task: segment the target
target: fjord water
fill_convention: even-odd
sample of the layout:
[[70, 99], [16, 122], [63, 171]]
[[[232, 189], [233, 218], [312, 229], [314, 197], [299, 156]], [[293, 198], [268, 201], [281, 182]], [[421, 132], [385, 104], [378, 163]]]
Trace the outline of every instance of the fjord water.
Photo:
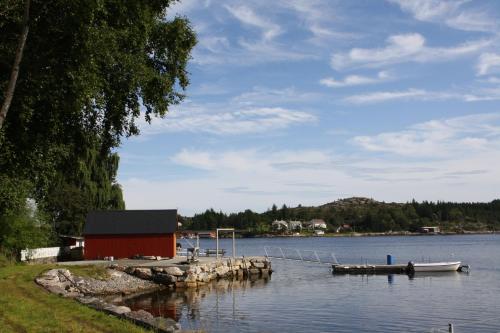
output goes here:
[[[472, 266], [469, 274], [451, 272], [417, 275], [413, 278], [403, 275], [364, 275], [332, 275], [329, 265], [277, 260], [272, 260], [274, 273], [269, 280], [239, 283], [224, 282], [201, 288], [197, 291], [155, 293], [130, 299], [125, 303], [135, 308], [142, 307], [151, 310], [168, 308], [167, 314], [179, 321], [183, 329], [200, 329], [211, 332], [447, 332], [448, 323], [453, 323], [456, 332], [500, 332], [500, 235], [454, 235], [456, 236], [388, 237], [283, 238], [237, 239], [237, 255], [264, 255], [265, 246], [334, 252], [339, 261], [346, 263], [384, 263], [387, 254], [394, 255], [396, 264], [411, 261], [442, 261], [459, 260]], [[215, 248], [215, 242], [211, 240], [202, 240], [200, 248]], [[231, 240], [221, 240], [221, 247], [231, 251]]]

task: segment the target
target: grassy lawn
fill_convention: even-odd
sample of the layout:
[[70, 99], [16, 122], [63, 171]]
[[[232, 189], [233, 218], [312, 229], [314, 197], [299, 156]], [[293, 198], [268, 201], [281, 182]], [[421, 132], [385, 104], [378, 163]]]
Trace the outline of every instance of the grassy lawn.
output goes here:
[[[70, 299], [66, 299], [49, 293], [34, 283], [34, 278], [45, 270], [56, 267], [52, 265], [33, 265], [10, 264], [0, 266], [0, 332], [122, 332], [147, 332], [131, 323], [88, 308]], [[102, 268], [87, 267], [71, 267], [72, 272], [82, 275], [104, 278], [106, 273]]]

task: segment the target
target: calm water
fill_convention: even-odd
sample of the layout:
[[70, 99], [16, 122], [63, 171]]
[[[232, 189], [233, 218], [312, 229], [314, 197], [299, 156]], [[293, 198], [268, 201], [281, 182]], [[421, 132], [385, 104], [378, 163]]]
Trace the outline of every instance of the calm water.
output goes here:
[[[172, 317], [179, 321], [184, 329], [202, 329], [209, 332], [446, 332], [449, 321], [454, 324], [455, 332], [500, 332], [500, 235], [463, 235], [454, 236], [398, 237], [243, 239], [237, 241], [237, 251], [239, 255], [264, 255], [264, 246], [269, 246], [333, 252], [342, 263], [384, 263], [387, 254], [393, 254], [397, 263], [405, 263], [411, 260], [422, 261], [460, 260], [472, 266], [470, 274], [452, 273], [416, 276], [412, 279], [405, 275], [383, 276], [333, 276], [328, 265], [278, 260], [272, 260], [275, 273], [267, 280], [238, 282], [220, 281], [196, 291], [182, 292], [164, 292], [141, 296], [125, 301], [130, 306], [143, 308]], [[215, 248], [215, 242], [209, 240], [201, 242], [201, 247]], [[223, 240], [222, 248], [231, 249], [231, 241]]]

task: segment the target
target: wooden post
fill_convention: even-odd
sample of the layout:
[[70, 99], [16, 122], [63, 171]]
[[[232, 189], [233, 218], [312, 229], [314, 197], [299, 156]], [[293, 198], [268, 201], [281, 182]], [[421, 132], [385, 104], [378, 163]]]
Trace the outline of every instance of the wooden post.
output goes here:
[[236, 256], [236, 252], [235, 241], [235, 232], [233, 229], [232, 236], [232, 248], [233, 260]]

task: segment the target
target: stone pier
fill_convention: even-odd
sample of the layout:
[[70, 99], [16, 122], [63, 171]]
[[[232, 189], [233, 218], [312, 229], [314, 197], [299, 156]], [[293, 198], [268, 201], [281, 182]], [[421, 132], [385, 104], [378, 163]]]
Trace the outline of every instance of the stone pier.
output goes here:
[[245, 258], [226, 258], [207, 260], [194, 263], [160, 264], [150, 263], [145, 267], [144, 265], [132, 265], [128, 266], [121, 264], [111, 264], [109, 268], [129, 274], [141, 279], [151, 281], [168, 287], [172, 289], [179, 288], [195, 288], [216, 279], [232, 278], [243, 279], [249, 277], [267, 277], [272, 273], [271, 262], [263, 257], [249, 257]]

